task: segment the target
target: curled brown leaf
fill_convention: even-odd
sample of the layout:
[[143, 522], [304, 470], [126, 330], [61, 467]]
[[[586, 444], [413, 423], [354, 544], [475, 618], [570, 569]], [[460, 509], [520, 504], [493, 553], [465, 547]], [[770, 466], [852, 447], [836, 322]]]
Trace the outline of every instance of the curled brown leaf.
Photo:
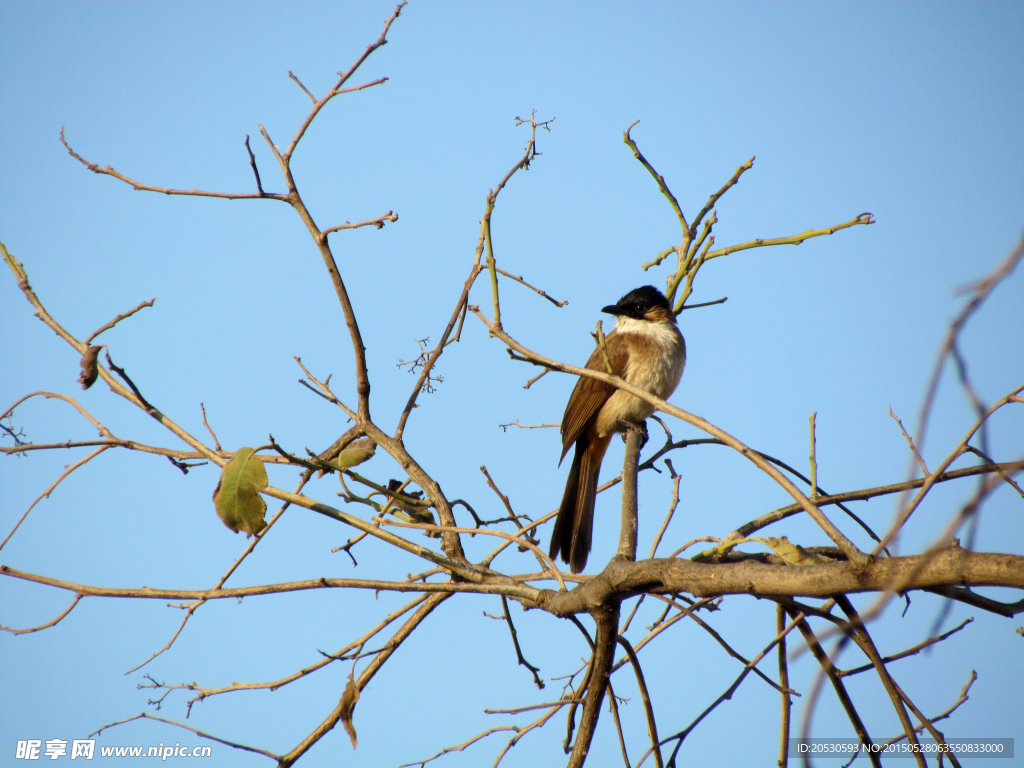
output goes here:
[[89, 389], [95, 382], [98, 376], [98, 355], [103, 346], [100, 345], [94, 345], [88, 347], [86, 351], [83, 355], [80, 362], [81, 368], [81, 374], [78, 380], [83, 390]]

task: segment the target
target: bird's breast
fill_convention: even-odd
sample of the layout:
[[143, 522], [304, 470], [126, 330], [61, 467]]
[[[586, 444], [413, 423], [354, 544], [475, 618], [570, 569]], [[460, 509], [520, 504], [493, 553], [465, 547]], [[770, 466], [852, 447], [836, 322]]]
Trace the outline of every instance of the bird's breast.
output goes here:
[[[684, 339], [674, 324], [631, 321], [624, 325], [620, 319], [616, 329], [620, 342], [628, 345], [629, 352], [628, 363], [622, 377], [629, 383], [663, 399], [668, 398], [675, 390], [681, 378], [685, 364], [686, 355]], [[602, 407], [597, 415], [597, 431], [603, 436], [620, 430], [619, 421], [638, 423], [654, 413], [654, 407], [637, 397], [620, 390], [614, 393]]]

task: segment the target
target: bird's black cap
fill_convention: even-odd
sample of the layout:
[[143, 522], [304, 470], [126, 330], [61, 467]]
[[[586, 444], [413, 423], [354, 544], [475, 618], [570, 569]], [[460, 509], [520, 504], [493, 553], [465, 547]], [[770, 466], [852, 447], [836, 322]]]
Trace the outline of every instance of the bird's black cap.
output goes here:
[[604, 307], [601, 311], [612, 315], [630, 317], [636, 319], [642, 319], [648, 310], [655, 306], [659, 306], [667, 310], [669, 306], [668, 300], [657, 288], [649, 285], [634, 289], [622, 297], [616, 304]]

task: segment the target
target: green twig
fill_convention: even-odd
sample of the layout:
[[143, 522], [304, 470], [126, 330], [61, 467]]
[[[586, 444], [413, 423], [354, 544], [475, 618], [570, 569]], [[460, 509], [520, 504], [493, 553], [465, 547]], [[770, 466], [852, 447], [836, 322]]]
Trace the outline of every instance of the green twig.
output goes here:
[[593, 335], [601, 351], [608, 373], [612, 375], [616, 375], [611, 363], [606, 344], [606, 338], [603, 331], [602, 321], [597, 321], [596, 333], [591, 335]]
[[871, 224], [876, 223], [871, 213], [862, 213], [850, 221], [828, 228], [813, 230], [808, 230], [798, 235], [767, 239], [758, 239], [712, 251], [707, 255], [707, 259], [712, 259], [732, 253], [753, 248], [787, 244], [798, 245], [810, 238], [833, 234], [838, 231], [860, 224]]

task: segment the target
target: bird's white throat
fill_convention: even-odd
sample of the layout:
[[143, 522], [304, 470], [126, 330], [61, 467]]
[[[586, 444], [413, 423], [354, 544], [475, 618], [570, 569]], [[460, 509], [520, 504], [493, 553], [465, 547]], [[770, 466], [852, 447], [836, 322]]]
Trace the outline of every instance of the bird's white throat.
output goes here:
[[618, 316], [616, 320], [615, 330], [620, 334], [636, 334], [651, 338], [662, 345], [673, 345], [678, 343], [679, 335], [673, 323], [652, 322], [623, 316]]

